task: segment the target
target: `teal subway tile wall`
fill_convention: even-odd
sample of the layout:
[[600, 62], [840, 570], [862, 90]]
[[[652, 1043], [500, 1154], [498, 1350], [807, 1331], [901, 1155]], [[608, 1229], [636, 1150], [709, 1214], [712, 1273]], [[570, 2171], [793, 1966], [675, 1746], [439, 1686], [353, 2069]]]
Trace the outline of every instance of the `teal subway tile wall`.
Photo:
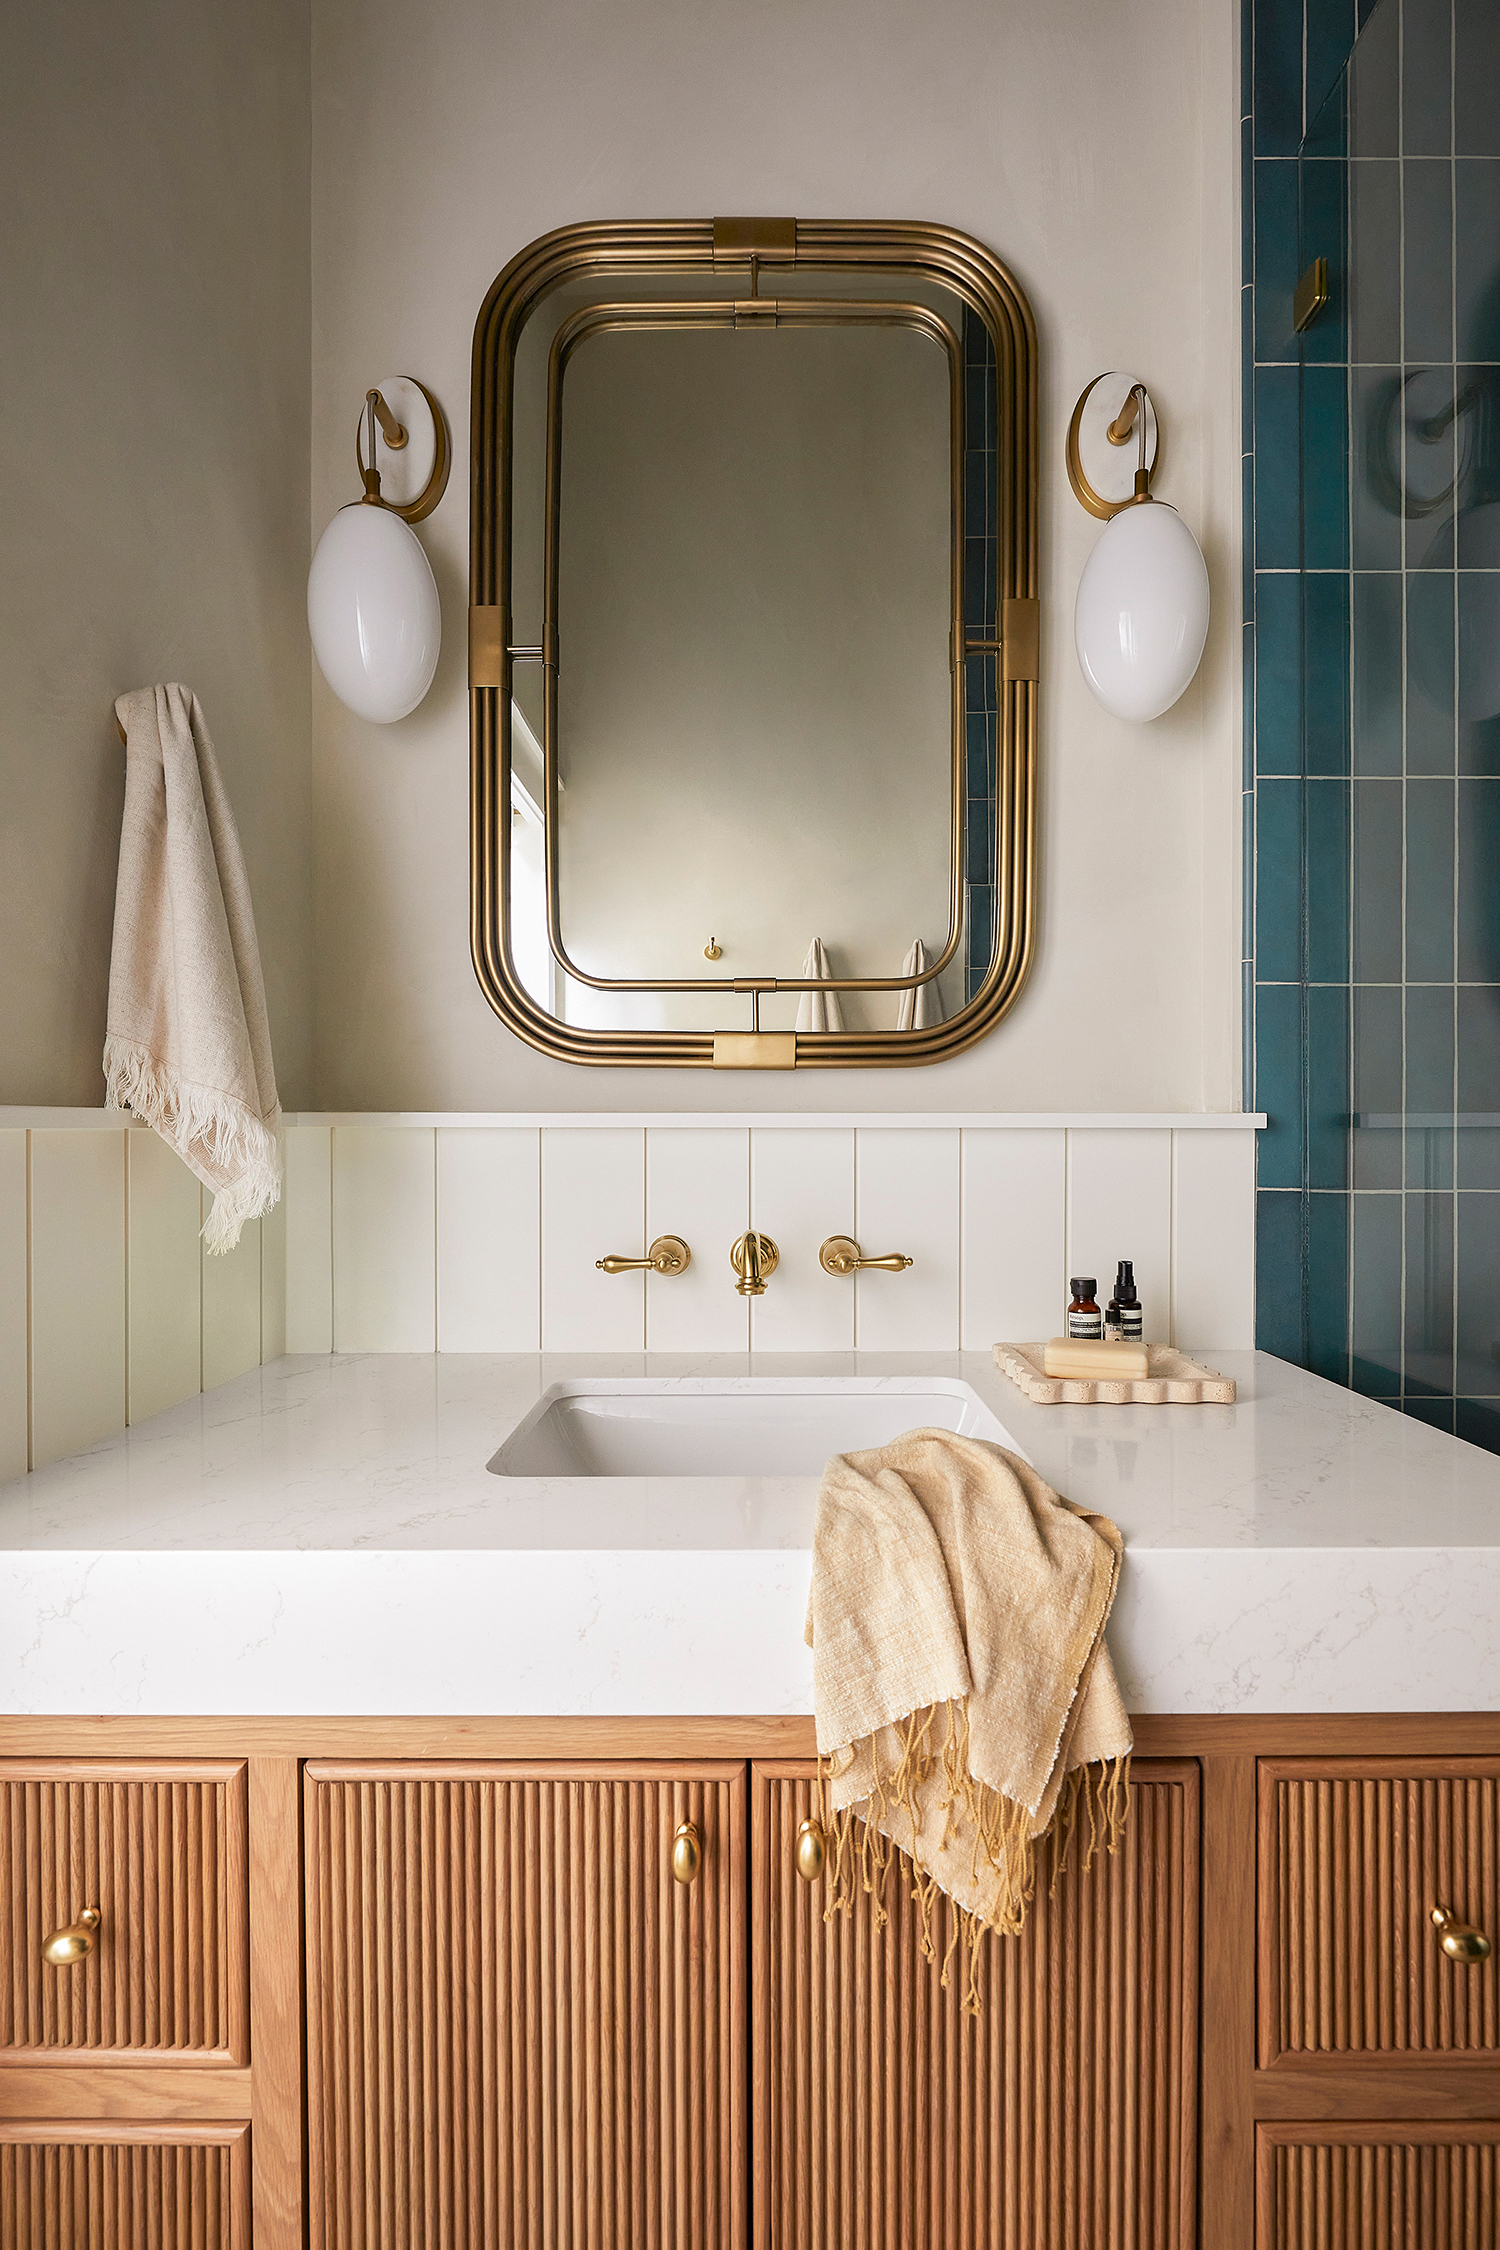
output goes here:
[[[1500, 100], [1500, 0], [1244, 0], [1242, 19], [1245, 456], [1246, 1101], [1269, 1115], [1258, 1164], [1258, 1338], [1261, 1345], [1469, 1440], [1500, 1451]], [[1329, 264], [1329, 302], [1299, 335], [1292, 310], [1299, 279], [1319, 256]]]

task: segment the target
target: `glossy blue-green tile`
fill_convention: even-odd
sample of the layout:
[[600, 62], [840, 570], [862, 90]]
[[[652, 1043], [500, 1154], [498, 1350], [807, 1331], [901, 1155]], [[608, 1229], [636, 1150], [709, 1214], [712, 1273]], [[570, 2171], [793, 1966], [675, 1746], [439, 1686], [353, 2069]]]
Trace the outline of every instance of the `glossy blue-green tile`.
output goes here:
[[1406, 977], [1409, 982], [1435, 984], [1451, 982], [1454, 974], [1454, 878], [1455, 872], [1454, 783], [1447, 778], [1409, 779], [1406, 786]]
[[1351, 559], [1355, 572], [1398, 571], [1403, 565], [1401, 453], [1401, 369], [1387, 366], [1359, 366], [1351, 369]]
[[1500, 776], [1500, 572], [1463, 570], [1457, 576], [1458, 649], [1457, 660], [1458, 759], [1460, 772], [1476, 776]]
[[1364, 160], [1349, 167], [1348, 200], [1349, 345], [1351, 361], [1370, 364], [1398, 362], [1401, 355], [1401, 170], [1397, 159]]
[[1255, 615], [1255, 464], [1253, 450], [1242, 454], [1242, 522], [1241, 603], [1243, 621], [1252, 622]]
[[1403, 989], [1398, 985], [1366, 985], [1353, 987], [1353, 1095], [1352, 1170], [1355, 1189], [1395, 1189], [1402, 1185], [1404, 1075], [1403, 1070]]
[[1357, 15], [1358, 25], [1361, 32], [1380, 0], [1357, 0]]
[[969, 885], [968, 890], [968, 954], [970, 961], [982, 970], [988, 968], [993, 956], [993, 895], [989, 886]]
[[1305, 672], [1305, 770], [1311, 775], [1347, 775], [1350, 770], [1349, 734], [1350, 580], [1346, 573], [1308, 572], [1303, 577]]
[[1242, 787], [1253, 788], [1255, 777], [1255, 675], [1256, 655], [1254, 623], [1242, 625]]
[[1403, 790], [1400, 780], [1362, 779], [1353, 783], [1353, 974], [1355, 981], [1388, 984], [1402, 981], [1402, 899]]
[[1453, 0], [1401, 0], [1403, 11], [1402, 66], [1402, 144], [1407, 157], [1448, 157], [1452, 143], [1452, 34]]
[[1399, 1396], [1401, 1367], [1403, 1244], [1401, 1195], [1357, 1194], [1352, 1197], [1352, 1256], [1353, 1296], [1350, 1327], [1352, 1354], [1351, 1378], [1355, 1387], [1369, 1396]]
[[1257, 787], [1256, 834], [1256, 961], [1258, 982], [1293, 982], [1303, 974], [1302, 927], [1303, 786], [1298, 780], [1262, 780]]
[[1457, 314], [1457, 356], [1464, 361], [1500, 361], [1500, 158], [1470, 158], [1456, 164], [1455, 198]]
[[1295, 158], [1261, 158], [1255, 159], [1253, 183], [1254, 205], [1254, 291], [1255, 359], [1262, 362], [1295, 361], [1299, 354], [1292, 319], [1293, 297], [1299, 272], [1299, 166]]
[[1415, 1188], [1448, 1189], [1454, 1185], [1455, 995], [1453, 986], [1409, 985], [1405, 988], [1405, 1048], [1406, 1186]]
[[1260, 367], [1255, 376], [1256, 475], [1255, 480], [1256, 561], [1258, 570], [1301, 568], [1299, 463], [1301, 455], [1299, 396], [1300, 371], [1294, 367]]
[[1351, 760], [1354, 773], [1361, 776], [1399, 776], [1403, 769], [1402, 716], [1402, 581], [1396, 573], [1356, 572], [1352, 584], [1352, 719]]
[[1408, 1395], [1402, 1401], [1403, 1414], [1452, 1435], [1454, 1429], [1455, 1401], [1451, 1398], [1427, 1397], [1415, 1397]]
[[1416, 1193], [1406, 1195], [1404, 1221], [1405, 1300], [1403, 1317], [1404, 1391], [1409, 1395], [1452, 1396], [1454, 1381], [1454, 1233], [1455, 1199], [1452, 1193]]
[[1269, 985], [1257, 981], [1255, 996], [1255, 1100], [1257, 1109], [1267, 1115], [1268, 1125], [1258, 1136], [1258, 1181], [1263, 1188], [1301, 1188], [1303, 1179], [1302, 1054], [1303, 1022], [1303, 988], [1296, 985]]
[[1455, 149], [1458, 156], [1500, 156], [1500, 106], [1494, 92], [1500, 84], [1500, 12], [1491, 0], [1456, 0], [1454, 36]]
[[1339, 82], [1349, 56], [1355, 33], [1354, 13], [1349, 0], [1305, 0], [1305, 110], [1308, 121], [1317, 119]]
[[1242, 1102], [1246, 1111], [1252, 1113], [1256, 1110], [1254, 1071], [1255, 999], [1253, 959], [1245, 958], [1241, 965], [1241, 1048]]
[[1347, 986], [1310, 985], [1306, 995], [1307, 1079], [1307, 1177], [1310, 1188], [1324, 1190], [1343, 1189], [1347, 1183], [1350, 1102], [1349, 1097], [1349, 992]]
[[1241, 273], [1246, 284], [1251, 280], [1254, 270], [1254, 176], [1253, 119], [1248, 115], [1240, 121], [1240, 162], [1239, 185], [1241, 225]]
[[1347, 413], [1347, 377], [1342, 366], [1306, 366], [1302, 371], [1302, 537], [1304, 566], [1309, 569], [1344, 569], [1349, 565], [1349, 467]]
[[[1255, 294], [1253, 282], [1247, 279], [1241, 286], [1241, 440], [1242, 452], [1253, 450], [1253, 372], [1255, 360]], [[1250, 269], [1247, 264], [1245, 270], [1248, 276]]]
[[1308, 159], [1299, 165], [1299, 240], [1296, 261], [1299, 276], [1320, 256], [1327, 260], [1328, 301], [1300, 336], [1301, 356], [1306, 364], [1344, 362], [1348, 357], [1348, 306], [1346, 240], [1346, 164], [1326, 159]]
[[1440, 159], [1407, 157], [1402, 164], [1404, 358], [1408, 363], [1453, 360], [1453, 240], [1454, 181], [1452, 165]]
[[1458, 978], [1465, 983], [1500, 983], [1500, 780], [1463, 778], [1458, 782]]
[[1302, 685], [1303, 579], [1297, 572], [1257, 572], [1255, 592], [1255, 686], [1256, 764], [1259, 774], [1294, 776], [1302, 771], [1301, 707]]
[[1254, 790], [1250, 788], [1242, 792], [1242, 905], [1244, 925], [1244, 959], [1253, 966], [1255, 905], [1254, 879], [1256, 824], [1255, 814], [1256, 802]]
[[1457, 1347], [1455, 1389], [1468, 1396], [1500, 1394], [1500, 1195], [1459, 1193], [1456, 1235], [1456, 1311]]
[[1349, 1367], [1348, 1270], [1349, 1197], [1341, 1193], [1313, 1193], [1307, 1198], [1307, 1365], [1316, 1373], [1334, 1382], [1347, 1383]]
[[1254, 44], [1253, 101], [1256, 155], [1296, 155], [1301, 139], [1303, 122], [1303, 0], [1254, 0], [1253, 40]]
[[1456, 1138], [1458, 1188], [1500, 1190], [1500, 986], [1460, 985], [1457, 992], [1457, 1070], [1459, 1123]]
[[1455, 770], [1456, 734], [1454, 699], [1455, 639], [1454, 578], [1444, 572], [1409, 573], [1405, 583], [1407, 652], [1406, 765], [1408, 775], [1451, 776]]
[[1271, 1193], [1262, 1188], [1256, 1196], [1256, 1348], [1297, 1364], [1304, 1364], [1303, 1303], [1303, 1199], [1299, 1193]]
[[1348, 66], [1349, 150], [1350, 157], [1391, 157], [1399, 154], [1399, 62], [1400, 4], [1388, 4], [1377, 8], [1363, 25]]
[[1347, 984], [1349, 977], [1350, 784], [1340, 779], [1310, 779], [1305, 788], [1306, 975], [1313, 984]]
[[[965, 847], [966, 879], [971, 886], [988, 886], [994, 882], [994, 857], [995, 841], [994, 824], [991, 819], [970, 817], [966, 825]], [[989, 797], [976, 795], [971, 801], [971, 811], [978, 809], [988, 810]]]
[[1455, 1401], [1454, 1433], [1456, 1437], [1493, 1453], [1500, 1453], [1500, 1400], [1473, 1398], [1460, 1398]]
[[969, 709], [965, 719], [965, 747], [966, 793], [970, 799], [980, 798], [987, 794], [988, 786], [986, 715], [982, 710]]

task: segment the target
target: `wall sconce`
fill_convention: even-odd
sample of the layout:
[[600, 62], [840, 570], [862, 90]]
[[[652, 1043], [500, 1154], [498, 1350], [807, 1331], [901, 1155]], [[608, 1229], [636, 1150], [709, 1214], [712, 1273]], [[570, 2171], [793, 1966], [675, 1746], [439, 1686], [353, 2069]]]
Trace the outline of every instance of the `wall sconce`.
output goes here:
[[[410, 526], [430, 514], [443, 495], [449, 473], [450, 447], [443, 411], [423, 385], [411, 378], [396, 376], [369, 390], [356, 434], [356, 458], [364, 485], [363, 497], [339, 510], [318, 543], [309, 574], [307, 601], [309, 629], [318, 664], [329, 686], [347, 707], [363, 718], [387, 724], [407, 715], [424, 698], [434, 675], [440, 647], [441, 617], [436, 584], [423, 546]], [[376, 449], [382, 438], [385, 448], [384, 487]]]
[[1080, 576], [1075, 608], [1075, 643], [1081, 668], [1097, 700], [1117, 717], [1143, 722], [1161, 715], [1179, 699], [1197, 672], [1210, 618], [1208, 576], [1200, 547], [1174, 508], [1156, 499], [1149, 488], [1159, 460], [1160, 430], [1145, 384], [1124, 373], [1096, 377], [1077, 401], [1067, 435], [1067, 467], [1074, 494], [1090, 513], [1108, 521]]

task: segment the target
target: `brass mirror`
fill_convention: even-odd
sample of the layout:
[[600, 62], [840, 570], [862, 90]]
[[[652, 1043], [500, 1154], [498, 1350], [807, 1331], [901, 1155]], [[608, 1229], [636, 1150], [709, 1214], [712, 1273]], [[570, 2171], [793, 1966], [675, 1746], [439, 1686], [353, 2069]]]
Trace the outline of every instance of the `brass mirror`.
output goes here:
[[936, 226], [750, 219], [568, 227], [533, 244], [504, 270], [481, 308], [474, 343], [470, 601], [472, 941], [479, 982], [504, 1023], [544, 1052], [578, 1062], [782, 1068], [927, 1062], [960, 1051], [993, 1027], [1025, 981], [1034, 928], [1037, 656], [1036, 339], [1027, 302], [997, 259], [970, 238]]

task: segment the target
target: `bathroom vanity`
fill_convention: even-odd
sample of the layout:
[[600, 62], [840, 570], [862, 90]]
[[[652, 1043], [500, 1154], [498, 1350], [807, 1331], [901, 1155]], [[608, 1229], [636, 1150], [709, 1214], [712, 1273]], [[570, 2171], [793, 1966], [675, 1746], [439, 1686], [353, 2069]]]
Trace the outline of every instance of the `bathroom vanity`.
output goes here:
[[[386, 2244], [1202, 2244], [1205, 2250], [1360, 2250], [1395, 2213], [1394, 2241], [1493, 2242], [1500, 2138], [1500, 1989], [1476, 1933], [1500, 1931], [1500, 1464], [1273, 1359], [1220, 1354], [1241, 1390], [1232, 1408], [1031, 1408], [983, 1358], [666, 1364], [428, 1357], [282, 1361], [5, 1491], [0, 1730], [0, 2235], [24, 2238], [37, 2195], [76, 2215], [70, 2242], [126, 2243], [106, 2214], [125, 2168], [153, 2181], [163, 2246]], [[799, 1447], [826, 1447], [830, 1410], [874, 1437], [884, 1413], [1002, 1433], [1066, 1493], [1116, 1517], [1128, 1550], [1110, 1641], [1137, 1733], [1132, 1816], [1119, 1854], [1040, 1892], [1022, 1938], [985, 1941], [978, 2018], [921, 1953], [916, 1911], [893, 1875], [883, 1930], [870, 1905], [825, 1926], [820, 1882], [798, 1872], [796, 1832], [816, 1808], [805, 1610], [813, 1482]], [[101, 1916], [72, 1966], [44, 1965], [43, 1945], [94, 1906]]]

